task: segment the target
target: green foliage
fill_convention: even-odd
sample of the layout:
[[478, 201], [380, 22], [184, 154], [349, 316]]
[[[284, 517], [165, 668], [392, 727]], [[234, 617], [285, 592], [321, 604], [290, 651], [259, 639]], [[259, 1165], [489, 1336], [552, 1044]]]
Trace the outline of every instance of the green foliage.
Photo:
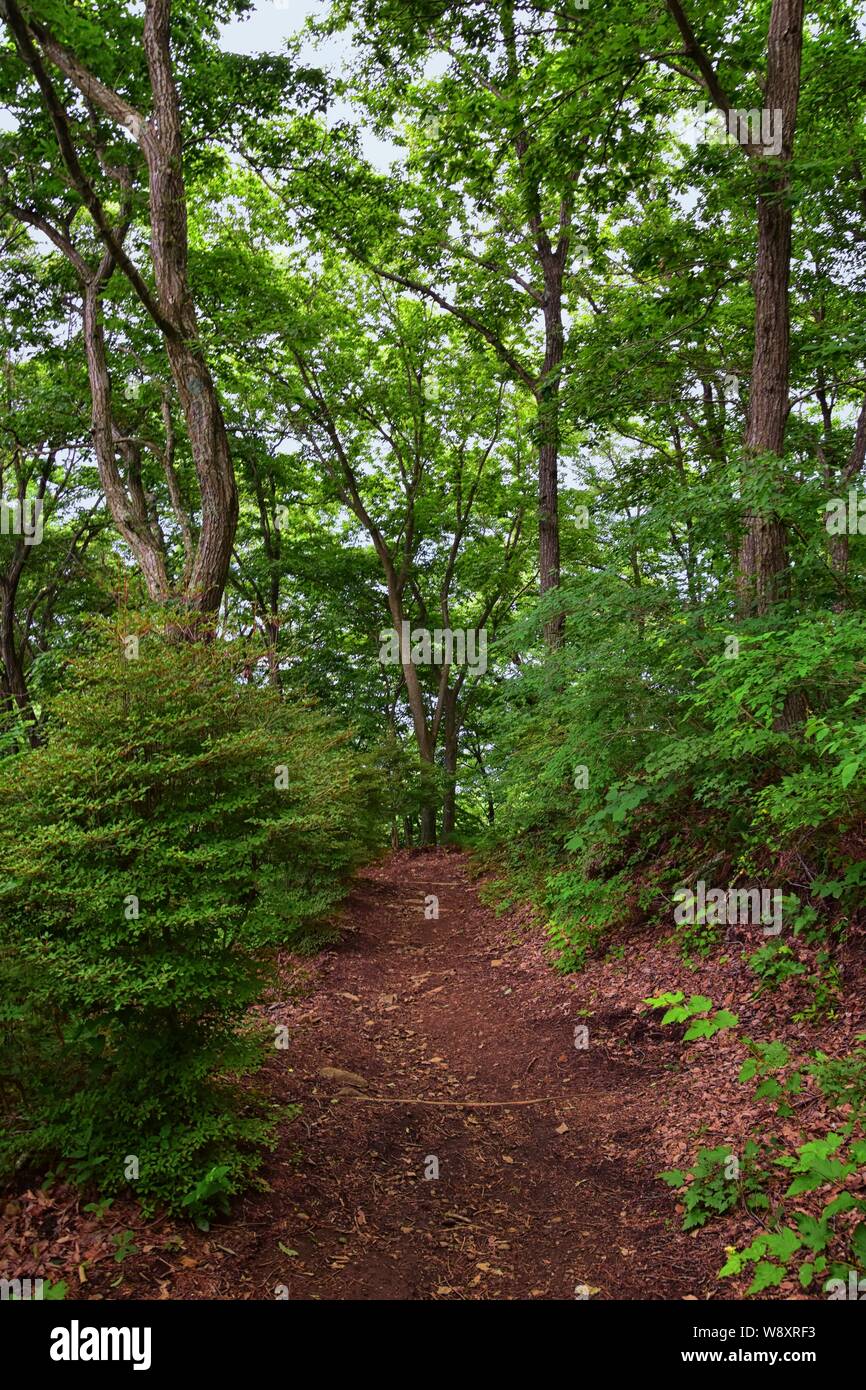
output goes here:
[[[625, 930], [639, 901], [643, 919], [676, 929], [687, 959], [718, 947], [725, 927], [705, 921], [676, 925], [670, 899], [675, 885], [703, 880], [710, 886], [763, 882], [782, 892], [784, 930], [825, 948], [859, 911], [866, 854], [860, 840], [866, 809], [866, 779], [854, 774], [843, 788], [837, 758], [843, 743], [859, 738], [866, 712], [862, 671], [862, 620], [858, 614], [778, 611], [772, 619], [736, 623], [737, 659], [725, 657], [726, 635], [734, 629], [717, 614], [718, 597], [695, 622], [658, 591], [629, 593], [607, 576], [574, 579], [562, 597], [568, 614], [566, 648], [502, 687], [494, 728], [508, 755], [496, 763], [497, 820], [486, 841], [504, 869], [540, 903], [558, 876], [564, 876], [554, 921], [558, 945], [567, 946], [571, 932], [579, 943], [573, 965], [585, 958], [581, 937], [596, 924], [607, 934]], [[818, 1013], [833, 1009], [833, 962], [813, 980], [800, 970], [788, 941], [751, 951], [761, 988], [798, 974], [814, 995], [819, 989]], [[817, 711], [794, 736], [777, 727], [787, 701], [795, 696]], [[514, 627], [512, 645], [525, 644], [533, 629], [527, 619]], [[811, 887], [805, 893], [792, 864], [806, 863]]]
[[[30, 68], [7, 35], [2, 68], [4, 174], [0, 470], [11, 495], [46, 499], [45, 543], [29, 548], [0, 535], [0, 848], [0, 1023], [7, 1037], [0, 1077], [4, 1167], [47, 1162], [114, 1192], [127, 1154], [140, 1161], [139, 1193], [207, 1221], [254, 1171], [271, 1122], [239, 1082], [262, 1053], [250, 1016], [272, 946], [310, 952], [335, 935], [346, 875], [384, 836], [408, 842], [436, 810], [483, 853], [507, 902], [531, 902], [563, 970], [578, 970], [603, 949], [621, 959], [641, 931], [673, 938], [688, 963], [739, 942], [760, 994], [798, 994], [795, 1020], [832, 1020], [843, 996], [837, 942], [862, 929], [866, 860], [866, 670], [863, 655], [864, 521], [831, 540], [825, 516], [835, 494], [862, 491], [864, 89], [859, 7], [837, 0], [804, 26], [794, 162], [785, 164], [790, 332], [757, 350], [754, 289], [761, 165], [730, 146], [683, 133], [697, 77], [669, 6], [435, 3], [431, 0], [332, 0], [312, 31], [345, 35], [349, 62], [339, 76], [309, 66], [300, 34], [279, 55], [226, 53], [222, 21], [247, 15], [246, 0], [207, 7], [195, 1], [173, 11], [172, 58], [182, 82], [185, 204], [197, 341], [221, 398], [240, 498], [219, 632], [247, 660], [242, 678], [217, 644], [193, 653], [147, 633], [138, 663], [91, 645], [86, 620], [144, 591], [125, 535], [151, 533], [172, 591], [181, 592], [201, 522], [201, 460], [192, 456], [187, 395], [168, 370], [161, 334], [120, 265], [98, 283], [123, 505], [107, 509], [96, 470], [79, 283], [104, 255]], [[144, 153], [112, 115], [58, 76], [82, 173], [148, 285], [147, 245], [158, 245]], [[108, 88], [145, 113], [154, 107], [139, 5], [41, 2], [32, 39], [38, 52], [46, 29]], [[735, 106], [755, 107], [766, 73], [766, 6], [700, 6], [695, 32]], [[765, 884], [784, 892], [785, 941], [730, 937], [713, 921], [675, 922], [671, 891], [694, 881]], [[409, 622], [490, 628], [490, 672], [469, 677], [440, 662], [409, 670], [377, 661], [377, 636], [399, 606]], [[809, 1065], [749, 1039], [744, 1079], [787, 1120]], [[778, 522], [778, 580], [751, 606], [740, 559], [745, 518]], [[560, 584], [539, 600], [539, 458], [555, 453]], [[735, 1027], [735, 1015], [683, 995], [649, 1001], [693, 1040]], [[777, 452], [745, 445], [756, 402], [784, 392], [791, 404]], [[833, 1094], [861, 1094], [860, 1059], [815, 1061], [810, 1074]], [[392, 142], [386, 173], [364, 156], [370, 129]], [[764, 1280], [781, 1250], [767, 1245], [754, 1256]], [[325, 117], [335, 91], [345, 115]], [[561, 642], [544, 634], [563, 615]]]
[[549, 914], [548, 931], [551, 943], [557, 953], [557, 968], [565, 972], [581, 969], [609, 930], [624, 915], [627, 886], [623, 879], [603, 881], [585, 878], [575, 873], [565, 871], [548, 876], [543, 901], [545, 911]]
[[655, 1009], [662, 1008], [666, 1010], [661, 1020], [662, 1026], [683, 1023], [689, 1019], [693, 1020], [684, 1035], [684, 1041], [692, 1041], [702, 1038], [710, 1038], [721, 1032], [737, 1026], [739, 1022], [738, 1016], [725, 1009], [713, 1010], [713, 1001], [709, 997], [693, 995], [686, 1001], [682, 992], [669, 993], [647, 998], [643, 1002]]
[[699, 1151], [691, 1168], [687, 1170], [670, 1170], [657, 1175], [672, 1188], [680, 1190], [684, 1209], [683, 1230], [690, 1230], [703, 1226], [711, 1219], [730, 1210], [740, 1203], [751, 1209], [767, 1206], [767, 1199], [762, 1190], [759, 1163], [761, 1148], [751, 1139], [745, 1146], [741, 1160], [727, 1145]]
[[[866, 1220], [853, 1227], [846, 1221], [843, 1249], [848, 1259], [829, 1258], [827, 1252], [840, 1241], [834, 1218], [851, 1212], [866, 1213], [866, 1201], [844, 1191], [826, 1204], [817, 1218], [804, 1211], [794, 1211], [792, 1224], [777, 1223], [777, 1229], [758, 1236], [751, 1244], [739, 1251], [733, 1251], [720, 1271], [720, 1277], [739, 1276], [748, 1265], [753, 1265], [753, 1278], [746, 1293], [755, 1294], [779, 1285], [787, 1275], [789, 1265], [796, 1264], [799, 1283], [807, 1289], [817, 1276], [846, 1278], [850, 1266], [860, 1270], [866, 1268]], [[850, 1143], [847, 1160], [837, 1156], [845, 1137], [840, 1134], [830, 1134], [823, 1140], [810, 1141], [800, 1146], [795, 1154], [781, 1156], [775, 1160], [794, 1175], [785, 1195], [788, 1199], [819, 1188], [829, 1181], [838, 1183], [860, 1171], [866, 1161], [866, 1140]]]
[[129, 1229], [122, 1232], [113, 1234], [112, 1241], [115, 1247], [114, 1256], [115, 1262], [121, 1263], [129, 1257], [138, 1253], [139, 1247], [134, 1244], [134, 1233]]
[[[6, 1034], [3, 1099], [8, 1115], [0, 1152], [5, 1167], [54, 1162], [58, 1170], [111, 1194], [128, 1186], [149, 1210], [158, 1201], [203, 1220], [254, 1175], [275, 1121], [237, 1080], [261, 1061], [265, 1040], [245, 1017], [266, 979], [266, 948], [291, 943], [334, 909], [353, 866], [367, 853], [378, 831], [365, 766], [310, 702], [238, 680], [231, 652], [218, 645], [176, 642], [128, 616], [121, 631], [101, 633], [67, 672], [67, 690], [50, 703], [48, 744], [0, 763], [0, 844], [4, 869], [0, 895], [4, 924], [0, 962], [0, 1007]], [[139, 655], [126, 659], [131, 635], [139, 637]]]
[[790, 946], [776, 938], [767, 942], [748, 958], [748, 967], [757, 976], [759, 983], [755, 993], [759, 994], [767, 990], [775, 990], [786, 980], [804, 975], [807, 971], [807, 966], [799, 960]]
[[43, 1280], [42, 1296], [43, 1300], [56, 1301], [61, 1301], [65, 1300], [68, 1292], [68, 1286], [65, 1281], [59, 1281], [55, 1284], [50, 1280]]
[[794, 1014], [795, 1020], [804, 1020], [808, 1021], [835, 1018], [842, 991], [840, 967], [831, 959], [829, 952], [825, 950], [816, 954], [816, 970], [807, 977], [811, 997], [807, 1005], [800, 1011]]
[[802, 1091], [803, 1082], [800, 1070], [795, 1070], [787, 1076], [782, 1075], [791, 1060], [788, 1048], [778, 1041], [767, 1043], [744, 1038], [744, 1042], [749, 1054], [740, 1071], [738, 1079], [741, 1083], [758, 1081], [753, 1097], [754, 1101], [771, 1100], [778, 1116], [789, 1119], [794, 1113], [788, 1098]]
[[[811, 1061], [792, 1068], [790, 1049], [779, 1041], [764, 1042], [743, 1039], [749, 1053], [738, 1075], [741, 1083], [757, 1082], [752, 1101], [770, 1101], [779, 1119], [790, 1120], [794, 1113], [789, 1099], [803, 1090], [805, 1072], [811, 1073], [830, 1104], [846, 1107], [846, 1124], [822, 1139], [807, 1140], [788, 1153], [784, 1142], [761, 1126], [761, 1140], [749, 1139], [745, 1145], [742, 1164], [732, 1163], [727, 1147], [699, 1151], [690, 1170], [674, 1170], [658, 1175], [670, 1186], [683, 1190], [684, 1229], [691, 1229], [731, 1209], [741, 1197], [747, 1206], [769, 1211], [769, 1229], [741, 1250], [728, 1249], [728, 1258], [719, 1273], [722, 1278], [738, 1276], [751, 1268], [750, 1296], [779, 1286], [792, 1269], [805, 1289], [817, 1279], [846, 1279], [849, 1269], [866, 1269], [866, 1219], [852, 1225], [850, 1213], [866, 1216], [866, 1201], [845, 1185], [853, 1178], [858, 1186], [866, 1161], [866, 1139], [856, 1136], [866, 1110], [866, 1056], [862, 1047], [846, 1058], [832, 1059], [819, 1052]], [[843, 1190], [824, 1204], [818, 1217], [801, 1208], [801, 1198], [830, 1184]], [[776, 1200], [771, 1194], [779, 1185], [772, 1168], [781, 1169], [788, 1182]], [[659, 1007], [678, 998], [670, 994], [652, 1002]], [[736, 1177], [739, 1187], [723, 1180]]]
[[[42, 1279], [40, 1296], [42, 1301], [64, 1301], [68, 1293], [68, 1284], [64, 1281], [53, 1282], [49, 1279]], [[10, 1293], [10, 1301], [20, 1301], [14, 1291]]]
[[[862, 1045], [843, 1058], [832, 1058], [821, 1052], [816, 1053], [811, 1069], [824, 1096], [834, 1106], [850, 1106], [853, 1119], [857, 1120], [862, 1124], [866, 1116], [866, 1049]], [[864, 1035], [858, 1037], [862, 1043]]]

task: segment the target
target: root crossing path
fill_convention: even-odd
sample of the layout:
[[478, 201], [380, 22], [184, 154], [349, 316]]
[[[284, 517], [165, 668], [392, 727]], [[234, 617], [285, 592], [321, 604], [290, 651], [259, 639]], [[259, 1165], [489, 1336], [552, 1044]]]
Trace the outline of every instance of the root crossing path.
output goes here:
[[347, 906], [341, 943], [314, 960], [287, 962], [281, 991], [263, 1007], [270, 1021], [288, 1026], [286, 1049], [275, 1048], [266, 1076], [275, 1096], [303, 1106], [266, 1168], [271, 1193], [243, 1201], [221, 1236], [214, 1229], [185, 1291], [179, 1278], [170, 1296], [193, 1297], [205, 1278], [210, 1296], [306, 1299], [468, 1299], [681, 1298], [690, 1292], [690, 1241], [680, 1233], [670, 1194], [658, 1181], [652, 1134], [667, 1082], [663, 1064], [634, 1055], [618, 1059], [615, 1033], [598, 1033], [578, 980], [553, 973], [536, 931], [522, 930], [481, 904], [460, 852], [401, 852], [361, 875]]

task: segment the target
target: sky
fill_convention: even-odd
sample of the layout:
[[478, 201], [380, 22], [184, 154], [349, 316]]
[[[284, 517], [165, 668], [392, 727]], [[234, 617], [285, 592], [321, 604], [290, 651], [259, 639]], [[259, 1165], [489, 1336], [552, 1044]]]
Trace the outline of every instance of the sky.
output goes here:
[[[258, 0], [248, 18], [231, 22], [221, 27], [221, 46], [227, 51], [249, 54], [265, 52], [280, 53], [286, 38], [302, 29], [308, 18], [324, 16], [327, 0]], [[305, 46], [302, 54], [306, 61], [333, 69], [339, 68], [350, 54], [350, 35], [342, 34], [335, 37]], [[368, 132], [362, 132], [361, 147], [372, 165], [385, 173], [399, 153], [398, 149]], [[0, 106], [0, 129], [14, 129], [16, 123], [8, 111]], [[346, 118], [347, 107], [333, 107], [333, 114], [338, 118]]]
[[[285, 38], [299, 30], [310, 16], [323, 15], [325, 7], [322, 0], [258, 0], [253, 14], [245, 21], [234, 21], [222, 27], [223, 46], [226, 50], [240, 53], [273, 52], [279, 51]], [[331, 42], [332, 53], [328, 56], [339, 58], [346, 47], [344, 39]]]
[[[227, 51], [249, 54], [267, 52], [279, 53], [286, 38], [302, 29], [308, 18], [324, 16], [327, 0], [258, 0], [249, 19], [237, 21], [221, 26], [221, 46]], [[319, 65], [334, 70], [339, 69], [351, 53], [351, 40], [347, 33], [303, 46], [303, 59], [313, 65]], [[397, 147], [379, 138], [370, 131], [361, 130], [360, 135], [361, 149], [371, 164], [381, 172], [386, 172], [399, 154]], [[349, 113], [349, 105], [340, 103], [331, 107], [331, 114], [338, 119], [345, 119]]]

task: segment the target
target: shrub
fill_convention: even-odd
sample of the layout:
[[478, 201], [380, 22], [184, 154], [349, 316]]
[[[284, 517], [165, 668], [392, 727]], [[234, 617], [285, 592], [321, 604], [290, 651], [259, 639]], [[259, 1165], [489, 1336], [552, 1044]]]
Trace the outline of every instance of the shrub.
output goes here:
[[668, 1185], [681, 1191], [684, 1212], [683, 1229], [690, 1230], [703, 1226], [711, 1219], [728, 1211], [741, 1202], [749, 1209], [768, 1206], [767, 1198], [761, 1190], [759, 1161], [761, 1156], [760, 1146], [750, 1139], [746, 1144], [741, 1161], [726, 1144], [713, 1149], [701, 1148], [690, 1170], [671, 1170], [657, 1175]]
[[[575, 581], [558, 596], [570, 616], [563, 649], [521, 666], [520, 680], [502, 682], [490, 728], [497, 818], [482, 840], [491, 865], [547, 912], [563, 963], [579, 969], [601, 935], [614, 937], [630, 924], [632, 901], [662, 927], [670, 920], [669, 892], [678, 884], [704, 880], [718, 886], [740, 881], [764, 882], [784, 893], [786, 925], [811, 944], [824, 945], [860, 919], [866, 868], [863, 828], [866, 811], [866, 686], [861, 613], [790, 613], [734, 623], [719, 597], [694, 624], [675, 614], [662, 592], [616, 599], [607, 576]], [[686, 959], [721, 947], [724, 928], [698, 921], [679, 931]], [[755, 970], [767, 988], [780, 981], [787, 966], [784, 955], [768, 952], [754, 957]], [[805, 714], [794, 732], [779, 726], [786, 703], [795, 696]], [[517, 624], [503, 651], [526, 641], [527, 627]], [[727, 657], [728, 634], [737, 631], [738, 659]], [[586, 617], [604, 611], [603, 624]], [[833, 1007], [831, 980], [825, 1009]], [[801, 897], [804, 870], [809, 887]]]
[[124, 634], [104, 631], [90, 653], [72, 664], [67, 688], [48, 709], [48, 744], [0, 762], [0, 913], [4, 922], [0, 962], [0, 1000], [9, 1060], [0, 1097], [9, 1115], [0, 1149], [2, 1167], [52, 1162], [75, 1179], [114, 1193], [128, 1182], [147, 1208], [161, 1202], [204, 1219], [255, 1173], [276, 1120], [238, 1080], [262, 1059], [264, 1042], [244, 1016], [265, 982], [265, 947], [307, 933], [340, 896], [347, 873], [370, 846], [375, 821], [366, 806], [364, 767], [311, 705], [237, 680], [230, 653], [218, 644], [175, 643], [139, 624], [137, 658]]

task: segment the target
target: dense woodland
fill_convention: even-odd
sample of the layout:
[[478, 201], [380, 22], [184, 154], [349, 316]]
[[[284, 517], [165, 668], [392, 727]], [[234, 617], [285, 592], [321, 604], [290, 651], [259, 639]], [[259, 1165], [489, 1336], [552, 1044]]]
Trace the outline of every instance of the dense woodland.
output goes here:
[[[689, 975], [643, 980], [645, 1026], [697, 1049], [727, 1046], [750, 1124], [736, 1151], [683, 1136], [683, 1161], [655, 1182], [676, 1231], [741, 1216], [752, 1236], [714, 1246], [720, 1291], [819, 1296], [866, 1268], [866, 1055], [862, 895], [866, 874], [866, 490], [866, 11], [851, 0], [332, 0], [272, 51], [250, 56], [226, 48], [222, 28], [255, 8], [243, 0], [1, 0], [0, 597], [0, 1168], [9, 1192], [61, 1180], [92, 1201], [121, 1200], [208, 1226], [258, 1181], [279, 1120], [253, 1079], [272, 1038], [254, 1013], [285, 950], [305, 960], [340, 941], [341, 904], [357, 869], [442, 845], [466, 854], [491, 909], [514, 911], [566, 977], [631, 959], [636, 939], [662, 944]], [[735, 998], [705, 992], [730, 964]]]

